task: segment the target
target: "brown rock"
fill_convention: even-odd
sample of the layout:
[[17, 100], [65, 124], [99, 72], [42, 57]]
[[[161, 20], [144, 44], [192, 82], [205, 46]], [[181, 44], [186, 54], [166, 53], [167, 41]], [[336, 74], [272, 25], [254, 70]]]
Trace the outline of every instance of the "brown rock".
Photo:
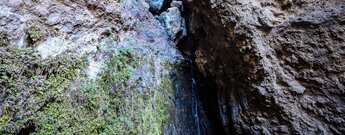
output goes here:
[[333, 0], [329, 1], [298, 1], [290, 0], [280, 1], [266, 0], [262, 1], [240, 0], [225, 1], [221, 0], [201, 0], [187, 3], [187, 19], [189, 30], [188, 46], [181, 46], [185, 53], [195, 56], [195, 62], [201, 74], [201, 80], [208, 80], [207, 84], [214, 84], [214, 87], [206, 87], [205, 91], [211, 92], [216, 91], [218, 106], [213, 108], [220, 108], [218, 114], [227, 133], [255, 134], [341, 134], [345, 132], [344, 102], [345, 87], [344, 77], [345, 73], [345, 29], [344, 22], [345, 12], [344, 1]]

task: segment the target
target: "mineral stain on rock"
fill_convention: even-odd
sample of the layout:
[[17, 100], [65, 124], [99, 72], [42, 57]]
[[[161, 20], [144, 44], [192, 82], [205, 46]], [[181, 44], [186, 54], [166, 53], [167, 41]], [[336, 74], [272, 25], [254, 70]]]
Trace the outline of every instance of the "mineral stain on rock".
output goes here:
[[2, 0], [0, 7], [0, 134], [170, 134], [194, 134], [198, 135], [223, 134], [343, 134], [345, 130], [345, 96], [345, 2], [337, 0], [324, 1], [318, 0], [309, 1], [301, 0], [234, 0], [230, 1], [216, 0], [51, 0]]

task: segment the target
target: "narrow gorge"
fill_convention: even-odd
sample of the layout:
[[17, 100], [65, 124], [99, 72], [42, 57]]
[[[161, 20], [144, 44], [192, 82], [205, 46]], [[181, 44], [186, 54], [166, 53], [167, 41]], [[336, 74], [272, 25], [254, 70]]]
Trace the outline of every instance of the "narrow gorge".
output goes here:
[[0, 134], [8, 135], [15, 134], [77, 134], [107, 134], [154, 135], [158, 134], [173, 135], [189, 135], [286, 134], [329, 134], [340, 135], [345, 133], [345, 1], [340, 0], [153, 0], [0, 0]]

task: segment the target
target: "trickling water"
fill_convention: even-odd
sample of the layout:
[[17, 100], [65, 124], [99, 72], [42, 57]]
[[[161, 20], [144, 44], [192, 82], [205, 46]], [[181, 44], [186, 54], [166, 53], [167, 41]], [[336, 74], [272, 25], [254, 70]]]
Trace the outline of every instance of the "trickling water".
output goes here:
[[188, 59], [189, 68], [191, 76], [191, 83], [192, 101], [192, 112], [194, 120], [194, 124], [196, 128], [197, 132], [196, 130], [197, 135], [201, 135], [210, 133], [210, 132], [208, 128], [208, 122], [206, 119], [205, 113], [200, 100], [198, 92], [199, 91], [198, 86], [199, 88], [198, 83], [196, 77], [196, 70], [194, 66], [193, 61], [190, 59]]
[[198, 94], [198, 85], [196, 80], [194, 76], [195, 74], [193, 65], [191, 59], [185, 58], [181, 65], [178, 69], [172, 76], [171, 80], [173, 81], [174, 87], [174, 104], [175, 106], [172, 112], [173, 117], [172, 117], [175, 128], [171, 130], [166, 132], [166, 134], [173, 134], [178, 133], [198, 135], [202, 135], [207, 134], [205, 127], [206, 120], [203, 120], [204, 116], [203, 109], [200, 102]]
[[189, 63], [191, 67], [191, 72], [192, 88], [192, 103], [193, 107], [192, 112], [193, 112], [194, 120], [197, 130], [197, 134], [200, 135], [200, 127], [199, 112], [198, 114], [199, 110], [199, 100], [197, 94], [197, 86], [194, 76], [194, 68], [191, 60], [189, 60]]

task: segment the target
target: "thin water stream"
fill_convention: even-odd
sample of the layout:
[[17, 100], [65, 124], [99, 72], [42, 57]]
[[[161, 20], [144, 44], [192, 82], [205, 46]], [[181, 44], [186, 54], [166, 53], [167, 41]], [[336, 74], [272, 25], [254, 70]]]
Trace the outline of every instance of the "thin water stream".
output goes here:
[[207, 135], [211, 133], [206, 115], [199, 98], [198, 91], [198, 84], [197, 80], [194, 76], [195, 72], [191, 59], [185, 58], [185, 59], [180, 66], [176, 72], [172, 75], [171, 79], [174, 85], [174, 107], [172, 113], [172, 119], [171, 123], [174, 123], [175, 126], [173, 127], [172, 131], [166, 132], [166, 134], [182, 133], [184, 134], [203, 135]]

